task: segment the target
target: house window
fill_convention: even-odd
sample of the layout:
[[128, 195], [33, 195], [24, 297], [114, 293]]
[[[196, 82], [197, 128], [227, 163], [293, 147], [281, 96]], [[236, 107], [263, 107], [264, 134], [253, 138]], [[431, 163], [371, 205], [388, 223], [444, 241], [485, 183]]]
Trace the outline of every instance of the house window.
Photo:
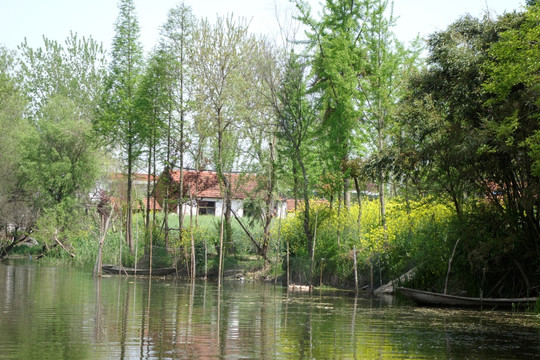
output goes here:
[[199, 215], [215, 215], [215, 207], [216, 203], [213, 201], [199, 201], [199, 208], [198, 206]]

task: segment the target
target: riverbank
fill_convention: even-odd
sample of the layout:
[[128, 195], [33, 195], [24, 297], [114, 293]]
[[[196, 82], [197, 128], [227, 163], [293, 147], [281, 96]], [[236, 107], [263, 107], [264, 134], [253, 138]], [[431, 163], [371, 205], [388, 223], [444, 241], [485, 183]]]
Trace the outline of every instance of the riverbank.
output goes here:
[[[378, 288], [415, 267], [415, 276], [400, 281], [398, 285], [427, 291], [457, 293], [464, 292], [466, 296], [477, 297], [483, 292], [484, 296], [513, 298], [538, 296], [539, 280], [535, 275], [535, 264], [524, 264], [516, 260], [515, 250], [506, 248], [489, 230], [490, 223], [474, 209], [479, 205], [471, 201], [466, 213], [456, 217], [449, 204], [437, 199], [424, 199], [408, 202], [396, 198], [387, 202], [386, 230], [380, 226], [378, 219], [379, 202], [365, 200], [361, 207], [354, 203], [349, 209], [340, 209], [321, 202], [311, 205], [312, 219], [317, 218], [316, 237], [309, 247], [305, 236], [302, 210], [283, 219], [274, 219], [270, 226], [270, 237], [266, 249], [266, 262], [253, 242], [262, 239], [262, 226], [245, 218], [245, 225], [250, 223], [249, 234], [233, 220], [232, 241], [224, 247], [224, 277], [273, 282], [276, 278], [283, 283], [288, 270], [290, 283], [349, 289]], [[182, 276], [190, 277], [192, 261], [196, 264], [196, 277], [217, 277], [220, 226], [219, 218], [208, 215], [185, 219], [181, 240], [178, 231], [178, 216], [171, 214], [168, 219], [169, 233], [165, 232], [163, 214], [158, 213], [152, 233], [152, 262], [154, 268], [176, 267]], [[32, 249], [45, 252], [42, 261], [52, 266], [74, 266], [91, 270], [96, 262], [100, 227], [92, 218], [84, 218], [75, 231], [63, 237], [63, 248], [37, 231], [39, 246]], [[126, 246], [121, 218], [114, 218], [104, 240], [102, 263], [142, 268], [143, 262], [148, 266], [150, 253], [143, 213], [136, 213], [133, 219], [133, 252]], [[191, 244], [194, 246], [195, 259], [191, 258]], [[308, 251], [315, 244], [313, 255]]]

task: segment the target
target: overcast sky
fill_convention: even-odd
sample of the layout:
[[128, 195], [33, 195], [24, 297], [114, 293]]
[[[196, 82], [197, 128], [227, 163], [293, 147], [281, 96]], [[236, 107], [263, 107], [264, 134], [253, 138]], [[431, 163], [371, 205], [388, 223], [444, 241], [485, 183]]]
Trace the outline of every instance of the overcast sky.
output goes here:
[[[14, 50], [26, 38], [32, 47], [42, 46], [41, 36], [62, 42], [68, 37], [70, 30], [82, 36], [91, 36], [109, 49], [114, 35], [114, 23], [118, 13], [117, 0], [0, 0], [0, 44]], [[482, 17], [488, 9], [492, 17], [516, 10], [521, 11], [526, 0], [395, 0], [394, 14], [399, 17], [395, 31], [400, 40], [407, 42], [413, 39], [416, 35], [425, 36], [438, 30], [443, 30], [451, 23], [467, 13], [477, 17]], [[212, 20], [218, 15], [232, 14], [244, 17], [251, 23], [251, 31], [271, 35], [277, 32], [275, 8], [282, 10], [291, 5], [288, 0], [185, 0], [186, 4], [192, 7], [194, 14], [199, 17], [206, 17]], [[176, 0], [134, 0], [141, 29], [141, 40], [146, 51], [150, 51], [159, 37], [159, 28], [166, 20], [168, 10], [182, 1]], [[321, 0], [308, 0], [316, 9], [320, 9]]]

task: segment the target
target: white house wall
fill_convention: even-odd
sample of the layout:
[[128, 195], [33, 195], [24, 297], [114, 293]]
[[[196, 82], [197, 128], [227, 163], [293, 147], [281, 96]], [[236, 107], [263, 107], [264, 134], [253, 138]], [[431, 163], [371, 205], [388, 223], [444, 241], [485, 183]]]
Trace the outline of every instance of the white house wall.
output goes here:
[[[231, 207], [238, 217], [243, 217], [243, 201], [241, 200], [232, 200], [231, 203]], [[222, 209], [225, 210], [223, 207], [223, 201], [224, 200], [220, 199], [216, 201], [215, 216], [221, 216], [222, 214]]]
[[[243, 200], [231, 200], [231, 206], [233, 210], [239, 217], [243, 217]], [[215, 216], [221, 216], [222, 212], [223, 204], [223, 200], [221, 199], [203, 198], [202, 201], [206, 201], [215, 202]], [[198, 210], [195, 200], [193, 205], [187, 203], [183, 204], [182, 207], [184, 215], [197, 214]], [[178, 208], [177, 211], [178, 214]]]

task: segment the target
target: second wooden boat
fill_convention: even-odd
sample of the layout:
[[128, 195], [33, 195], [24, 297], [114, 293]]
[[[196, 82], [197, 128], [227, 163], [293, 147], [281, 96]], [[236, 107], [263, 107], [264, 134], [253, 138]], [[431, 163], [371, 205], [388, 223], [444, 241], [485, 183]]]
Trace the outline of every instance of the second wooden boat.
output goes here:
[[[109, 274], [128, 275], [150, 275], [150, 269], [129, 268], [127, 267], [108, 265], [103, 265], [101, 270], [105, 273]], [[160, 276], [172, 274], [176, 272], [176, 268], [156, 268], [151, 270], [151, 274], [156, 276]]]
[[396, 287], [396, 290], [409, 299], [420, 305], [443, 306], [468, 307], [484, 307], [482, 306], [494, 307], [498, 306], [503, 307], [507, 307], [530, 304], [534, 304], [537, 300], [537, 297], [519, 298], [480, 298], [449, 295], [413, 289], [401, 287]]

